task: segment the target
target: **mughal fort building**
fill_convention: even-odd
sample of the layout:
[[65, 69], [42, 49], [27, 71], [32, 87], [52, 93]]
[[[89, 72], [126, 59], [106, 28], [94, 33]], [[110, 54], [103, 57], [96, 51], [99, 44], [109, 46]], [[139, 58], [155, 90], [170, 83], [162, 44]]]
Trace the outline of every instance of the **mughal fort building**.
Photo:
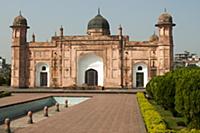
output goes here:
[[156, 75], [162, 75], [170, 71], [173, 67], [173, 26], [175, 26], [172, 16], [169, 13], [165, 12], [160, 15], [156, 24], [157, 32], [152, 35], [147, 41], [131, 41], [128, 35], [123, 35], [123, 30], [120, 25], [118, 29], [118, 33], [114, 34], [110, 33], [110, 24], [98, 11], [98, 14], [88, 22], [87, 29], [87, 34], [78, 36], [68, 36], [64, 35], [64, 28], [61, 26], [59, 34], [51, 37], [51, 41], [47, 42], [37, 42], [33, 33], [31, 42], [27, 42], [27, 30], [30, 28], [26, 19], [21, 14], [15, 18], [11, 27], [12, 29], [12, 60], [11, 87], [52, 87], [65, 88], [75, 86], [98, 86], [110, 88], [141, 88], [145, 87], [149, 80]]

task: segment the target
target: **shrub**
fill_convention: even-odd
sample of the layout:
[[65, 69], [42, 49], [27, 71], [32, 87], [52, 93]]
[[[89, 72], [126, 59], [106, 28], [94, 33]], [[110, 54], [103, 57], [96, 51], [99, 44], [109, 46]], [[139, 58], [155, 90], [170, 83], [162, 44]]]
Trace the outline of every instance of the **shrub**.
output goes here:
[[137, 93], [137, 97], [140, 109], [146, 125], [147, 129], [149, 133], [169, 133], [174, 131], [171, 130], [167, 130], [166, 124], [165, 123], [160, 115], [148, 101], [144, 96], [144, 94], [142, 93]]
[[157, 92], [157, 86], [159, 85], [157, 85], [159, 81], [161, 76], [157, 76], [157, 77], [152, 78], [148, 83], [146, 86], [146, 90], [148, 94], [150, 97], [154, 97], [155, 95], [156, 90]]
[[180, 78], [177, 80], [176, 87], [175, 106], [176, 110], [180, 113], [183, 114], [187, 121], [187, 124], [189, 128], [193, 128], [200, 129], [200, 69], [189, 69], [186, 71], [183, 70], [181, 76], [182, 74], [182, 78]]
[[8, 96], [11, 96], [11, 92], [3, 91], [4, 92], [0, 92], [0, 98]]
[[183, 68], [172, 71], [168, 73], [163, 76], [158, 76], [152, 79], [147, 85], [146, 89], [148, 94], [153, 97], [153, 98], [156, 102], [158, 104], [162, 105], [165, 109], [169, 109], [173, 114], [179, 113], [187, 119], [186, 124], [189, 128], [193, 128], [200, 129], [200, 77], [200, 69], [198, 68]]
[[174, 100], [175, 92], [175, 80], [173, 78], [173, 74], [171, 73], [167, 73], [166, 75], [162, 76], [158, 76], [153, 78], [147, 85], [146, 90], [149, 95], [159, 104], [163, 106], [165, 109], [169, 109], [173, 112], [175, 112], [174, 110], [175, 104], [174, 106], [175, 98]]
[[186, 123], [182, 121], [178, 121], [177, 124], [179, 126], [187, 126], [184, 124]]

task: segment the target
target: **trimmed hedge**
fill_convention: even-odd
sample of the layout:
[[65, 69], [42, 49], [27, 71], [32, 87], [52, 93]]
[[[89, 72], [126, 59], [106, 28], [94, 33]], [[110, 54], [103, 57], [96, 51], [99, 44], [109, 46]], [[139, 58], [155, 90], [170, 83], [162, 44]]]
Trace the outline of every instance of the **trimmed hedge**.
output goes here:
[[167, 129], [166, 125], [161, 116], [155, 109], [148, 101], [145, 97], [143, 93], [137, 93], [137, 98], [141, 112], [145, 122], [146, 126], [147, 129], [149, 133], [171, 133], [175, 131], [169, 130]]

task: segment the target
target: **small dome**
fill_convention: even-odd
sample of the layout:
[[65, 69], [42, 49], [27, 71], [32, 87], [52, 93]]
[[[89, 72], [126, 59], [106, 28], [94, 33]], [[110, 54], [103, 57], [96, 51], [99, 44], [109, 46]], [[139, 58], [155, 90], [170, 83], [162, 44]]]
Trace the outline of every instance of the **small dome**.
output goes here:
[[16, 17], [15, 18], [13, 24], [13, 26], [27, 26], [27, 22], [26, 18], [24, 18], [21, 14], [20, 12], [20, 15]]
[[149, 41], [152, 42], [160, 40], [159, 39], [159, 37], [154, 33], [151, 37], [150, 35]]
[[94, 17], [94, 18], [89, 21], [88, 26], [88, 30], [91, 29], [105, 29], [109, 30], [110, 27], [108, 22], [104, 17], [99, 14], [101, 13], [98, 13], [98, 15]]
[[158, 24], [172, 24], [173, 23], [173, 19], [171, 15], [169, 13], [165, 12], [166, 13], [162, 13], [159, 17], [158, 20]]

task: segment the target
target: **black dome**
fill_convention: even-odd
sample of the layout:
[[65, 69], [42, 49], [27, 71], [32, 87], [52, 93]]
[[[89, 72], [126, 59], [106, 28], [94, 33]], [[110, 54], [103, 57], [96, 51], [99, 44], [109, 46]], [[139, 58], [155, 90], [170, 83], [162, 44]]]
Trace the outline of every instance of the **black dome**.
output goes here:
[[24, 18], [21, 14], [20, 12], [20, 15], [16, 17], [15, 18], [13, 24], [13, 26], [27, 26], [27, 22], [26, 18]]
[[104, 17], [99, 14], [98, 15], [94, 17], [94, 18], [89, 21], [88, 26], [88, 30], [91, 29], [105, 29], [109, 30], [110, 27], [108, 22]]

